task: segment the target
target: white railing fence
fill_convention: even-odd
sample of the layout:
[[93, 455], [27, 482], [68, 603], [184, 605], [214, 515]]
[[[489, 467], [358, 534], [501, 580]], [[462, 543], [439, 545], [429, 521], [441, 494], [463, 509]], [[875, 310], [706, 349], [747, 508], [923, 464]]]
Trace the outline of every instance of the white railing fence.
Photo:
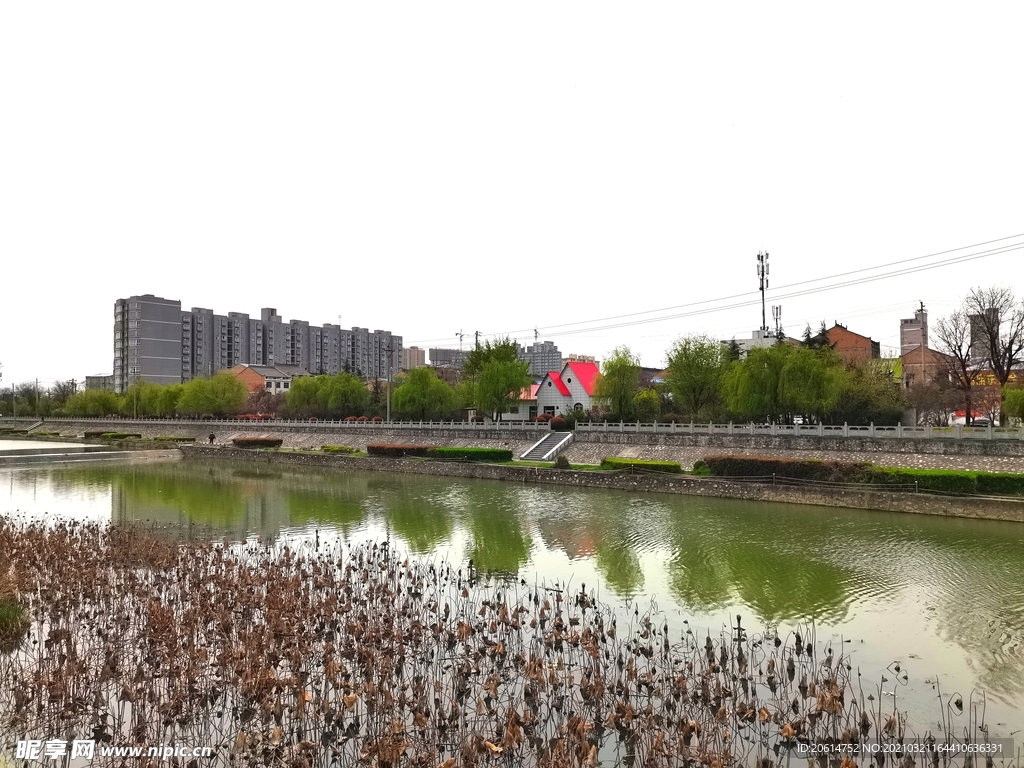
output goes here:
[[[633, 433], [693, 435], [759, 435], [805, 437], [831, 437], [947, 439], [1024, 440], [1024, 427], [972, 426], [957, 425], [946, 427], [921, 426], [831, 425], [799, 425], [760, 423], [702, 423], [580, 422], [574, 427], [577, 433]], [[259, 426], [271, 429], [279, 427], [371, 430], [410, 429], [455, 430], [470, 432], [496, 431], [540, 433], [550, 431], [548, 423], [524, 421], [476, 422], [468, 421], [366, 421], [287, 419], [256, 420], [227, 418], [201, 419], [175, 419], [155, 417], [130, 418], [90, 417], [57, 417], [46, 419], [42, 425], [75, 422], [89, 422], [97, 425], [138, 424], [226, 427]], [[12, 417], [0, 417], [0, 424], [16, 422]], [[36, 420], [18, 418], [18, 424]]]

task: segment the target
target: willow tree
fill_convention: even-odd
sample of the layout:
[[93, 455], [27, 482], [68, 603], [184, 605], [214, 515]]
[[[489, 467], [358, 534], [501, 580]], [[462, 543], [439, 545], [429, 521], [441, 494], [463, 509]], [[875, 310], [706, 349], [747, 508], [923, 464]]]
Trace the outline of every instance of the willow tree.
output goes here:
[[676, 340], [668, 352], [668, 367], [666, 373], [666, 384], [673, 395], [673, 406], [677, 414], [697, 420], [711, 419], [721, 405], [722, 378], [727, 364], [726, 354], [732, 355], [731, 347], [724, 349], [721, 343], [705, 335], [693, 335]]
[[595, 396], [605, 401], [613, 414], [623, 418], [633, 414], [633, 400], [639, 389], [639, 380], [641, 368], [638, 357], [626, 346], [615, 348], [611, 355], [603, 362], [600, 375], [597, 379], [595, 387]]
[[392, 396], [393, 409], [398, 413], [418, 420], [439, 418], [453, 410], [456, 402], [455, 393], [448, 383], [438, 378], [433, 368], [421, 367], [409, 371], [404, 382], [394, 392]]

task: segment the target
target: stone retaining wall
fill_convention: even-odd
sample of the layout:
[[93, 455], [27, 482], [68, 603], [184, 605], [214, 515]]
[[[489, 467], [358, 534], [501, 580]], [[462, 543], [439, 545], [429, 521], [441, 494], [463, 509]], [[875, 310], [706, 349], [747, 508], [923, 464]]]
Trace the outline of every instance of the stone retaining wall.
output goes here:
[[283, 453], [203, 446], [182, 446], [181, 451], [187, 458], [277, 463], [367, 471], [420, 474], [613, 489], [637, 492], [659, 492], [760, 501], [901, 512], [1024, 522], [1024, 501], [948, 497], [844, 488], [826, 490], [737, 483], [719, 479], [658, 475], [633, 475], [608, 472], [590, 472], [497, 465], [381, 458], [367, 459], [321, 454]]

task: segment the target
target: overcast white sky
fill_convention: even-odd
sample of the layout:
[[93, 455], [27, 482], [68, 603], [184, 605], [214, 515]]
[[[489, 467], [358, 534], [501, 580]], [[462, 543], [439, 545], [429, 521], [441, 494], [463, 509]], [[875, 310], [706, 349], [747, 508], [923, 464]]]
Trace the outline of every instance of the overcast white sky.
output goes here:
[[198, 3], [3, 3], [0, 7], [0, 235], [3, 385], [38, 376], [42, 381], [111, 371], [113, 302], [123, 295], [152, 293], [223, 313], [275, 306], [284, 317], [389, 329], [422, 346], [457, 345], [456, 333], [539, 330], [566, 352], [602, 355], [625, 343], [656, 367], [673, 338], [691, 331], [741, 337], [760, 325], [760, 307], [744, 307], [646, 324], [561, 335], [546, 328], [756, 291], [755, 255], [770, 252], [769, 305], [781, 302], [786, 331], [837, 320], [890, 346], [898, 345], [898, 324], [922, 299], [934, 315], [949, 312], [972, 285], [1005, 282], [1024, 292], [1024, 249], [844, 289], [779, 300], [781, 286], [1024, 233], [1023, 3], [829, 3], [220, 3]]

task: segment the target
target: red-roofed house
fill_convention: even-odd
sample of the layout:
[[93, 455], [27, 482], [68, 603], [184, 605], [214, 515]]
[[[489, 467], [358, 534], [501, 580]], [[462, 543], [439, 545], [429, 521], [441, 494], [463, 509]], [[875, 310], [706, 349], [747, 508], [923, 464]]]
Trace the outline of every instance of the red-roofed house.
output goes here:
[[548, 372], [539, 383], [536, 395], [538, 413], [560, 414], [575, 410], [590, 410], [594, 403], [594, 390], [599, 373], [599, 368], [595, 363], [585, 362], [567, 362], [560, 371]]
[[538, 414], [537, 403], [537, 396], [538, 384], [532, 384], [521, 391], [519, 402], [512, 405], [509, 409], [502, 417], [503, 421], [529, 420]]

